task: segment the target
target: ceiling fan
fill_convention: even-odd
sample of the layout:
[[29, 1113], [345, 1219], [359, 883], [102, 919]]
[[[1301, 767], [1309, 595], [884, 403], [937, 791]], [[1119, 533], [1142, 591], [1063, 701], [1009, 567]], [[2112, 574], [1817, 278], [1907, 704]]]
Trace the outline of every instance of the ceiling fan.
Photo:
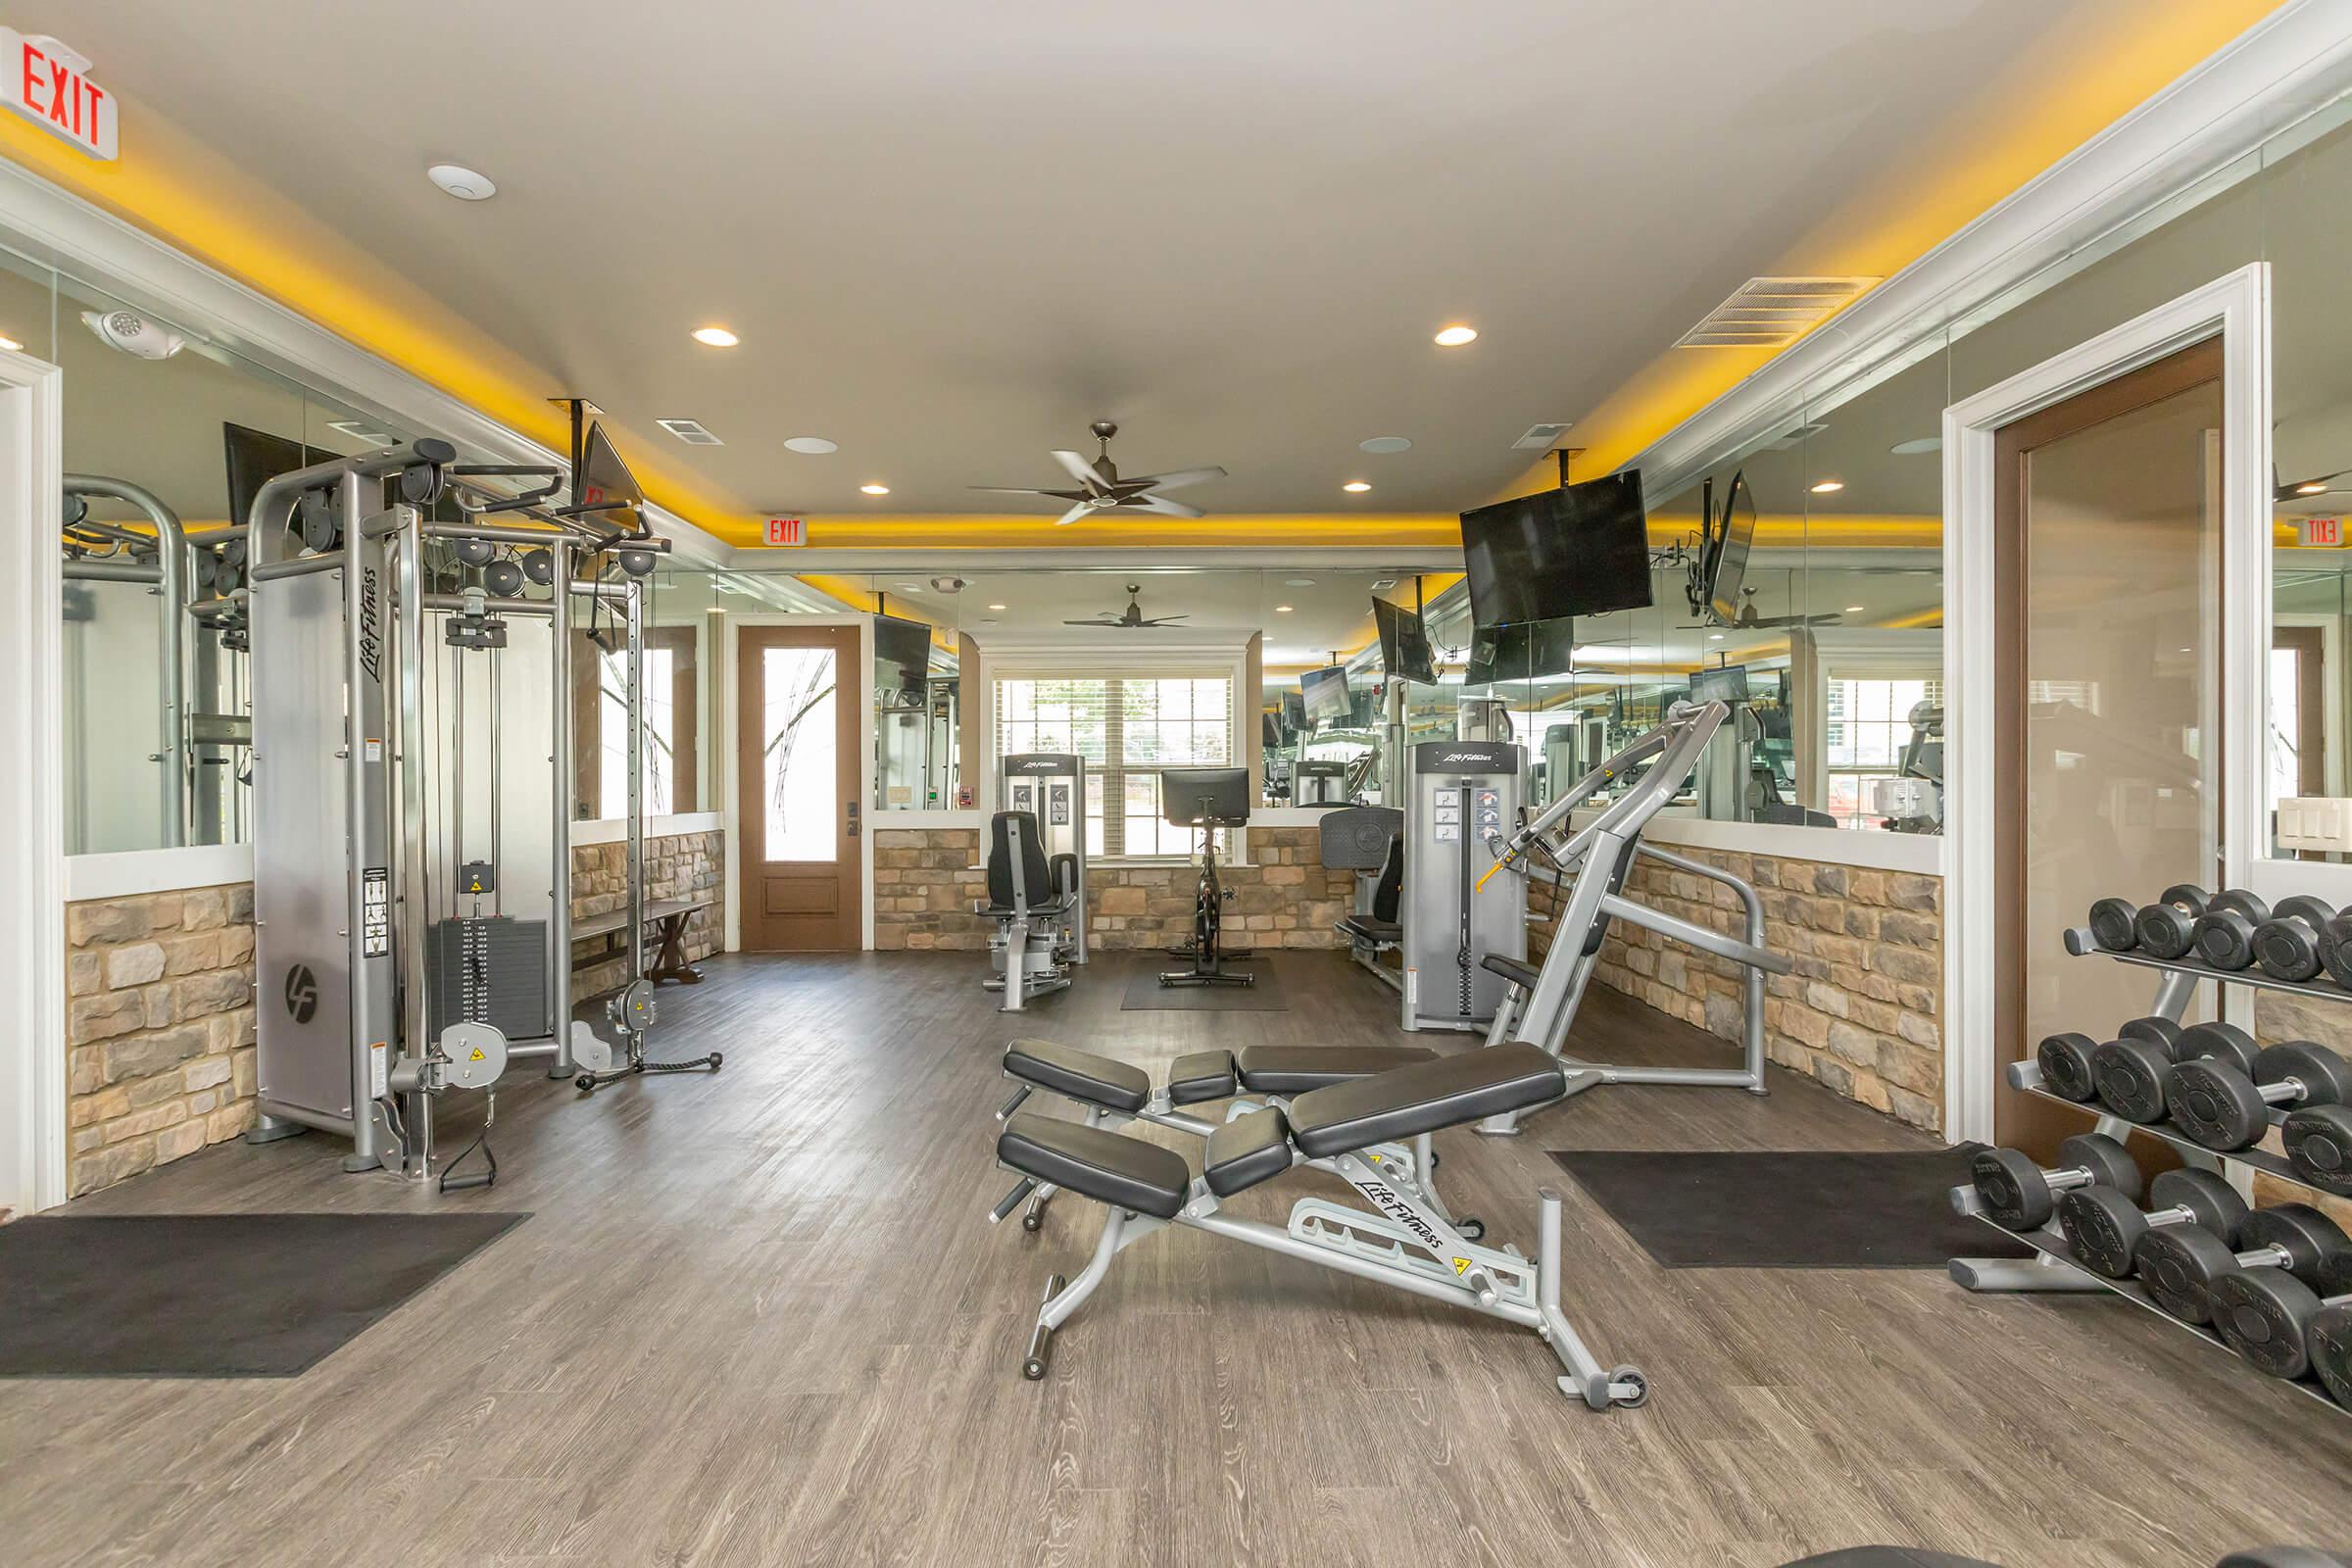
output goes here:
[[1164, 626], [1188, 618], [1185, 613], [1146, 618], [1140, 608], [1140, 584], [1129, 583], [1126, 587], [1130, 600], [1123, 613], [1114, 615], [1107, 612], [1091, 619], [1066, 619], [1063, 624], [1072, 626], [1124, 628], [1129, 629]]
[[1758, 588], [1751, 586], [1741, 588], [1742, 601], [1737, 616], [1729, 623], [1711, 619], [1679, 629], [1702, 629], [1715, 625], [1728, 625], [1731, 629], [1758, 630], [1826, 624], [1839, 621], [1842, 617], [1839, 612], [1765, 616], [1758, 615], [1755, 601]]
[[1204, 515], [1200, 509], [1167, 499], [1155, 492], [1226, 476], [1226, 469], [1213, 466], [1122, 479], [1107, 453], [1107, 443], [1119, 430], [1114, 420], [1095, 420], [1090, 427], [1101, 445], [1101, 454], [1091, 462], [1075, 451], [1057, 450], [1050, 454], [1077, 482], [1077, 488], [1060, 489], [1024, 487], [973, 486], [975, 490], [991, 493], [1045, 497], [1072, 504], [1056, 521], [1057, 526], [1073, 523], [1101, 511], [1127, 510], [1193, 519]]

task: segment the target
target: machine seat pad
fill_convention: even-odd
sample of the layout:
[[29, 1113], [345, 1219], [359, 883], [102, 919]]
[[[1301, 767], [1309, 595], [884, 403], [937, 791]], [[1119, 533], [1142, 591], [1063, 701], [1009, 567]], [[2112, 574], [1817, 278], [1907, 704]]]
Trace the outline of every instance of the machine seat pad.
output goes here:
[[1171, 1065], [1165, 1082], [1170, 1105], [1180, 1105], [1232, 1098], [1238, 1092], [1234, 1054], [1228, 1050], [1219, 1049], [1181, 1055]]
[[[1066, 913], [1074, 901], [1056, 894], [1030, 905], [1027, 912], [1031, 919], [1054, 918]], [[1020, 911], [1010, 905], [984, 905], [976, 907], [976, 913], [983, 917], [1006, 920], [1014, 918]]]
[[1148, 1073], [1127, 1063], [1033, 1037], [1010, 1042], [1004, 1051], [1004, 1069], [1007, 1075], [1079, 1101], [1130, 1114], [1142, 1110], [1150, 1101], [1152, 1088]]
[[1426, 1048], [1380, 1046], [1257, 1046], [1245, 1047], [1237, 1055], [1241, 1084], [1251, 1093], [1289, 1096], [1367, 1078], [1403, 1066], [1437, 1060], [1437, 1053]]
[[1537, 965], [1499, 954], [1489, 954], [1482, 957], [1482, 966], [1514, 984], [1532, 991], [1539, 977], [1540, 969]]
[[1350, 914], [1335, 922], [1336, 929], [1342, 933], [1368, 943], [1385, 946], [1398, 944], [1401, 939], [1401, 923], [1394, 920], [1383, 920], [1368, 914], [1354, 915]]
[[1182, 1154], [1123, 1134], [1021, 1111], [1008, 1119], [998, 1140], [998, 1161], [1026, 1175], [1109, 1205], [1164, 1219], [1175, 1217], [1190, 1192], [1191, 1172]]
[[1280, 1108], [1268, 1105], [1221, 1125], [1206, 1141], [1202, 1174], [1212, 1193], [1224, 1199], [1289, 1170], [1294, 1158], [1286, 1119]]
[[1295, 1147], [1311, 1157], [1326, 1157], [1547, 1102], [1563, 1095], [1567, 1081], [1558, 1061], [1537, 1046], [1515, 1043], [1472, 1051], [1304, 1094], [1291, 1103], [1289, 1113]]

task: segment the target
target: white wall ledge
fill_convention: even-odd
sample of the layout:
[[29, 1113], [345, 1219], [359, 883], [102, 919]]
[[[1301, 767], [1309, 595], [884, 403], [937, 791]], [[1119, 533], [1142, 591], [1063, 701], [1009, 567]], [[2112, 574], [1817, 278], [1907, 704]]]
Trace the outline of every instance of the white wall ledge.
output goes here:
[[[1643, 838], [1660, 845], [1753, 854], [1831, 864], [1942, 877], [1945, 841], [1940, 837], [1849, 829], [1721, 821], [1661, 812], [1649, 822]], [[1572, 819], [1579, 828], [1598, 812], [1575, 812]]]
[[138, 896], [252, 881], [254, 854], [249, 844], [144, 850], [73, 856], [66, 858], [66, 898], [69, 903]]
[[[724, 812], [710, 811], [652, 816], [646, 818], [644, 832], [647, 839], [723, 830], [725, 823]], [[573, 822], [569, 841], [574, 848], [624, 842], [627, 836], [626, 819], [616, 818]]]

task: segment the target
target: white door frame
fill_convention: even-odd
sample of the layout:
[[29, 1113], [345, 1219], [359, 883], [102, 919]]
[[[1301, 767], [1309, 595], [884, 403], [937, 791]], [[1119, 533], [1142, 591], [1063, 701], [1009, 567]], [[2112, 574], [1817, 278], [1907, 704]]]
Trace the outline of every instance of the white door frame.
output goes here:
[[2264, 714], [2271, 592], [2271, 338], [2269, 267], [2258, 262], [2238, 270], [1945, 410], [1943, 426], [1945, 662], [1947, 728], [1945, 1001], [1946, 1028], [1945, 1134], [1954, 1141], [1992, 1138], [1996, 1064], [1991, 978], [1996, 958], [1995, 727], [1995, 438], [1999, 428], [2183, 348], [2220, 336], [2224, 355], [2221, 684], [2224, 817], [2217, 825], [2226, 881], [2244, 886], [2252, 861], [2264, 853], [2264, 765], [2259, 737]]
[[727, 953], [741, 952], [740, 869], [745, 827], [740, 789], [740, 692], [736, 678], [740, 655], [739, 628], [778, 626], [858, 627], [859, 687], [863, 700], [858, 704], [861, 910], [861, 948], [872, 952], [875, 940], [874, 861], [876, 737], [873, 692], [873, 616], [864, 614], [728, 613], [725, 617], [718, 705], [723, 740], [725, 837], [725, 945]]
[[0, 1211], [29, 1213], [66, 1200], [68, 1049], [65, 1016], [65, 877], [61, 706], [62, 569], [57, 541], [62, 520], [62, 370], [20, 353], [0, 351]]

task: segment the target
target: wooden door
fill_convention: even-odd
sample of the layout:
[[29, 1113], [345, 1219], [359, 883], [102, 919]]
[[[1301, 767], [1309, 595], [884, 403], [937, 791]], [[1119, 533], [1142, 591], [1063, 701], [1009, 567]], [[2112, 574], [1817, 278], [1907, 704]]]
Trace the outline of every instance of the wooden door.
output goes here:
[[[2175, 882], [2217, 887], [2222, 813], [2220, 440], [2223, 360], [2218, 338], [2099, 384], [1996, 432], [1997, 898], [2004, 940], [1993, 978], [1999, 1061], [2031, 1057], [2040, 1038], [2063, 1029], [2106, 1040], [2150, 1004], [2158, 976], [2136, 966], [2068, 956], [2061, 939], [2100, 896], [2148, 903]], [[2047, 1158], [2063, 1136], [2082, 1130], [2082, 1116], [2008, 1089], [2004, 1076], [1995, 1092], [1998, 1138]]]
[[843, 952], [862, 948], [861, 818], [858, 718], [866, 694], [861, 690], [858, 634], [857, 628], [774, 626], [740, 629], [737, 691], [740, 739], [740, 933], [745, 952]]

